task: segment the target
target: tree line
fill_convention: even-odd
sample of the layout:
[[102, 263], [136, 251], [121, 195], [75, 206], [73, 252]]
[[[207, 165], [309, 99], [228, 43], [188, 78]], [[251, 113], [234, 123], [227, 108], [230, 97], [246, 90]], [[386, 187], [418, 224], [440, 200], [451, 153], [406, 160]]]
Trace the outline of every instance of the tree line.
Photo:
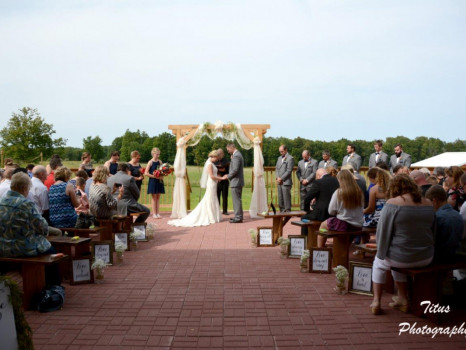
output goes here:
[[[14, 113], [6, 125], [0, 131], [0, 146], [5, 157], [10, 157], [21, 163], [36, 161], [41, 151], [45, 160], [53, 154], [59, 154], [63, 159], [71, 161], [79, 161], [83, 151], [90, 152], [94, 161], [102, 162], [110, 158], [110, 153], [116, 150], [120, 151], [122, 161], [130, 161], [130, 153], [137, 149], [141, 154], [141, 162], [146, 162], [151, 159], [151, 149], [155, 147], [159, 148], [161, 152], [161, 159], [165, 162], [173, 163], [176, 155], [176, 137], [166, 131], [156, 136], [150, 136], [144, 131], [137, 130], [133, 131], [128, 130], [121, 136], [116, 137], [110, 145], [102, 145], [102, 140], [99, 136], [83, 138], [83, 147], [66, 147], [66, 139], [60, 138], [53, 139], [51, 135], [56, 134], [52, 124], [47, 124], [36, 109], [25, 107]], [[263, 153], [265, 166], [275, 166], [279, 154], [278, 149], [281, 144], [286, 145], [290, 154], [298, 161], [303, 150], [309, 150], [314, 159], [321, 160], [322, 151], [326, 150], [330, 152], [333, 158], [340, 164], [346, 153], [346, 147], [349, 143], [356, 145], [356, 151], [363, 159], [363, 165], [368, 165], [369, 157], [374, 151], [373, 145], [375, 140], [352, 140], [344, 138], [336, 141], [329, 141], [313, 140], [297, 137], [293, 139], [282, 137], [264, 137], [263, 142]], [[401, 143], [405, 152], [411, 155], [413, 163], [445, 152], [466, 151], [466, 140], [457, 140], [453, 142], [446, 142], [436, 138], [420, 136], [413, 139], [402, 136], [385, 138], [383, 148], [386, 153], [391, 155], [396, 144]], [[186, 156], [188, 165], [203, 165], [210, 151], [214, 149], [224, 148], [229, 141], [219, 137], [211, 139], [205, 135], [196, 146], [187, 148]], [[253, 166], [253, 150], [244, 150], [237, 144], [243, 155], [245, 162], [245, 166]]]

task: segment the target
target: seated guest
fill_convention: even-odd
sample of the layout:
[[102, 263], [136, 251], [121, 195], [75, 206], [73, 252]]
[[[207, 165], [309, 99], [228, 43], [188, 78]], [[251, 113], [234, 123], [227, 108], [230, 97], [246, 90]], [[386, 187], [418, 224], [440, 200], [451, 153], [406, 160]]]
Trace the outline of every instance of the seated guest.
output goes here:
[[424, 175], [426, 179], [431, 175], [430, 170], [428, 168], [422, 167], [424, 168], [420, 168], [419, 171]]
[[372, 167], [374, 168], [370, 168], [367, 172], [366, 175], [369, 181], [369, 185], [367, 189], [367, 192], [370, 193], [371, 188], [375, 185], [376, 181], [377, 172], [379, 168], [375, 167]]
[[55, 183], [55, 179], [54, 174], [57, 169], [62, 166], [62, 162], [60, 157], [58, 155], [54, 155], [51, 159], [48, 166], [48, 176], [44, 183], [48, 190], [50, 190], [50, 187]]
[[75, 208], [79, 206], [80, 203], [77, 198], [74, 187], [69, 181], [71, 176], [71, 171], [66, 167], [62, 167], [55, 170], [54, 174], [55, 180], [55, 184], [50, 187], [49, 194], [50, 216], [50, 221], [53, 226], [59, 228], [68, 228], [75, 227], [77, 218]]
[[366, 207], [368, 202], [368, 194], [366, 180], [364, 176], [355, 172], [351, 164], [348, 164], [341, 167], [342, 170], [348, 170], [353, 176], [361, 190], [364, 196], [364, 207]]
[[77, 177], [76, 180], [76, 190], [75, 192], [78, 199], [80, 203], [78, 207], [75, 208], [75, 210], [78, 215], [82, 213], [83, 214], [89, 214], [89, 204], [88, 197], [84, 190], [86, 182], [82, 177]]
[[11, 180], [14, 172], [16, 168], [14, 167], [7, 167], [4, 172], [3, 176], [3, 180], [1, 184], [0, 185], [0, 199], [4, 197], [10, 189], [11, 184]]
[[34, 203], [26, 198], [29, 192], [31, 185], [31, 181], [28, 175], [23, 173], [17, 173], [11, 177], [11, 189], [7, 193], [0, 201], [0, 256], [5, 257], [11, 257], [34, 256], [44, 253], [54, 252], [50, 243], [46, 238], [48, 231], [48, 224], [38, 211]]
[[449, 189], [447, 193], [448, 195], [448, 202], [457, 212], [465, 200], [464, 188], [460, 184], [460, 178], [463, 174], [463, 170], [457, 166], [450, 166], [445, 171], [445, 181]]
[[[340, 187], [333, 194], [329, 206], [328, 211], [330, 215], [334, 215], [337, 217], [332, 217], [322, 222], [320, 229], [336, 231], [355, 231], [360, 230], [364, 221], [363, 216], [363, 210], [364, 196], [350, 171], [346, 170], [342, 170], [338, 173], [337, 177]], [[318, 247], [325, 247], [326, 238], [318, 235]]]
[[426, 182], [431, 185], [434, 185], [439, 184], [437, 178], [434, 176], [428, 176], [430, 177], [426, 178]]
[[418, 170], [413, 170], [409, 175], [419, 187], [421, 190], [422, 196], [423, 194], [424, 198], [427, 191], [432, 185], [426, 181], [425, 175], [420, 171]]
[[[390, 182], [388, 192], [388, 200], [383, 209], [378, 223], [376, 236], [377, 244], [377, 254], [374, 261], [372, 277], [374, 297], [370, 306], [372, 313], [377, 315], [381, 313], [381, 300], [386, 271], [393, 267], [408, 268], [423, 267], [431, 264], [434, 254], [434, 236], [432, 229], [435, 217], [435, 213], [431, 203], [428, 199], [422, 197], [420, 189], [409, 176], [402, 174], [394, 177]], [[398, 290], [398, 296], [393, 298], [393, 302], [388, 305], [392, 308], [398, 309], [404, 312], [408, 312], [407, 281], [407, 276], [392, 270], [392, 274]]]
[[111, 153], [111, 157], [104, 165], [109, 171], [110, 176], [115, 175], [118, 170], [118, 163], [120, 159], [120, 152], [116, 151], [115, 151]]
[[436, 221], [435, 240], [435, 251], [434, 260], [438, 262], [448, 262], [453, 258], [460, 245], [463, 234], [463, 229], [464, 225], [461, 215], [451, 207], [451, 205], [447, 203], [447, 195], [441, 185], [434, 185], [427, 191], [426, 196], [432, 202], [435, 212]]
[[75, 178], [74, 178], [69, 181], [76, 189], [76, 181], [78, 177], [80, 177], [84, 179], [86, 182], [88, 178], [89, 178], [86, 171], [84, 170], [79, 170], [75, 172]]
[[381, 169], [389, 171], [389, 167], [388, 167], [387, 163], [383, 162], [384, 161], [380, 161], [376, 163], [376, 167], [381, 168]]
[[376, 169], [376, 177], [374, 185], [370, 190], [369, 197], [368, 206], [364, 209], [365, 221], [363, 226], [370, 227], [376, 227], [380, 218], [381, 212], [386, 202], [386, 192], [387, 192], [390, 180], [390, 173], [384, 169], [371, 168], [370, 170]]
[[145, 206], [138, 203], [138, 201], [140, 194], [139, 188], [137, 187], [135, 179], [131, 174], [129, 165], [126, 163], [119, 163], [118, 171], [115, 175], [111, 176], [108, 180], [108, 187], [113, 188], [115, 184], [121, 184], [124, 189], [124, 193], [121, 200], [123, 204], [126, 204], [128, 213], [142, 212], [144, 213], [137, 218], [135, 222], [138, 223], [144, 223], [150, 214], [150, 210]]
[[91, 154], [87, 152], [83, 152], [81, 158], [82, 162], [79, 168], [79, 170], [85, 170], [89, 177], [93, 176], [92, 175], [93, 170], [93, 165], [91, 159]]
[[[109, 176], [108, 168], [104, 166], [98, 166], [95, 170], [93, 175], [94, 177], [94, 181], [90, 187], [89, 205], [91, 214], [95, 216], [98, 219], [111, 219], [117, 212], [118, 201], [120, 201], [126, 189], [122, 185], [119, 189], [115, 183], [112, 185], [112, 189], [109, 188], [107, 184], [107, 180]], [[117, 198], [112, 195], [119, 190]]]
[[[463, 232], [462, 239], [459, 250], [458, 251], [462, 253], [466, 253], [466, 204], [463, 203], [463, 204], [460, 209], [460, 214], [462, 218], [463, 222]], [[462, 269], [458, 270], [454, 270], [453, 272], [453, 276], [458, 279], [456, 280], [461, 280], [466, 279], [466, 269]], [[464, 173], [460, 178], [460, 185], [464, 188], [466, 185], [466, 173]]]
[[[339, 182], [335, 177], [327, 173], [327, 169], [321, 168], [316, 171], [316, 179], [312, 184], [304, 200], [304, 207], [307, 214], [301, 217], [301, 219], [311, 220], [324, 221], [330, 217], [328, 210], [329, 204], [333, 194], [339, 187]], [[301, 230], [303, 235], [307, 235], [307, 228], [303, 226]], [[311, 206], [311, 202], [315, 200], [315, 204]]]
[[409, 167], [401, 165], [398, 165], [393, 168], [393, 175], [397, 175], [404, 174], [409, 175], [410, 173]]
[[40, 165], [33, 167], [33, 176], [31, 180], [32, 185], [28, 195], [28, 199], [29, 199], [35, 204], [38, 211], [46, 220], [49, 225], [48, 228], [48, 235], [60, 236], [62, 235], [61, 230], [53, 227], [49, 224], [49, 204], [48, 191], [44, 183], [44, 182], [47, 177], [46, 167]]

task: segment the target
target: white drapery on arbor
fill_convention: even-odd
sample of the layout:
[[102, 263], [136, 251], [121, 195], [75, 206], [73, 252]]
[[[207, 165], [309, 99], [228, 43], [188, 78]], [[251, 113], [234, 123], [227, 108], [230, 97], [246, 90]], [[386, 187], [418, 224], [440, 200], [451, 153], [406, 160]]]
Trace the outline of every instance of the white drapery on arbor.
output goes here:
[[220, 133], [226, 140], [237, 140], [240, 146], [247, 150], [254, 147], [254, 188], [251, 202], [250, 211], [251, 217], [258, 217], [257, 213], [262, 212], [267, 210], [267, 200], [265, 187], [265, 183], [263, 179], [263, 160], [262, 151], [260, 145], [261, 140], [257, 137], [252, 141], [245, 133], [240, 124], [228, 124], [218, 121], [213, 126], [208, 123], [200, 124], [191, 138], [186, 141], [184, 136], [179, 139], [177, 143], [177, 151], [174, 164], [174, 172], [176, 178], [173, 193], [173, 204], [171, 217], [179, 219], [187, 215], [186, 204], [186, 185], [185, 181], [186, 165], [186, 147], [197, 145], [204, 134], [213, 139]]

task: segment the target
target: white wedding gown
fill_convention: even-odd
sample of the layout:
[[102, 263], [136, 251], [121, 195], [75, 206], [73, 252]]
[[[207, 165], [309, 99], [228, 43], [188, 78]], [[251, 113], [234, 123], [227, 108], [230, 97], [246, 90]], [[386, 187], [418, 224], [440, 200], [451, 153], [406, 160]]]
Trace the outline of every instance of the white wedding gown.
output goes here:
[[[195, 209], [182, 219], [172, 220], [168, 222], [169, 225], [183, 227], [188, 227], [205, 226], [216, 223], [221, 221], [221, 213], [217, 195], [217, 181], [212, 180], [208, 174], [207, 178], [206, 189], [204, 196]], [[207, 166], [212, 166], [214, 176], [217, 176], [217, 168], [209, 159], [207, 162]]]

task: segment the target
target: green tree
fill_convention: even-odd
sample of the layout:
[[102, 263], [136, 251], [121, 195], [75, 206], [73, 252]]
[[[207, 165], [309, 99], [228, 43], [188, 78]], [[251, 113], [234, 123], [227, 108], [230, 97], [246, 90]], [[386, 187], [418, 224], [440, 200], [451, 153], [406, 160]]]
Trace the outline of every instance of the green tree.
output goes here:
[[0, 146], [4, 149], [5, 155], [21, 162], [31, 161], [38, 158], [41, 152], [44, 158], [47, 158], [61, 148], [66, 145], [66, 140], [62, 138], [53, 139], [52, 135], [56, 133], [52, 124], [47, 124], [40, 115], [37, 109], [33, 109], [28, 107], [24, 107], [17, 113], [12, 113], [12, 116], [5, 127], [0, 131]]
[[83, 139], [83, 147], [84, 151], [86, 151], [90, 153], [93, 159], [99, 161], [103, 159], [105, 155], [103, 146], [101, 145], [102, 141], [102, 139], [98, 136], [94, 137], [88, 136], [89, 137]]

